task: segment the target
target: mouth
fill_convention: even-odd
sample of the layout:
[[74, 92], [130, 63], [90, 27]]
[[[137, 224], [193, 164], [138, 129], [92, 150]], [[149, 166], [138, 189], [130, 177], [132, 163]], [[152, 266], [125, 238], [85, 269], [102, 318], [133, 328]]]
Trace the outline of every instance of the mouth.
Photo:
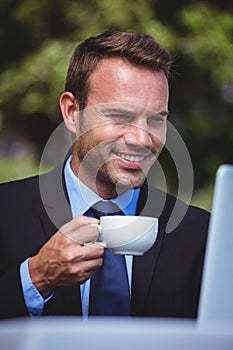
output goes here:
[[117, 156], [127, 161], [134, 162], [139, 162], [143, 161], [146, 157], [147, 156], [140, 156], [132, 155], [121, 153], [117, 153]]
[[148, 159], [151, 155], [151, 153], [147, 155], [142, 155], [130, 154], [118, 152], [116, 152], [114, 158], [118, 161], [121, 166], [122, 167], [128, 170], [137, 171], [141, 171], [143, 167], [144, 168], [146, 163]]

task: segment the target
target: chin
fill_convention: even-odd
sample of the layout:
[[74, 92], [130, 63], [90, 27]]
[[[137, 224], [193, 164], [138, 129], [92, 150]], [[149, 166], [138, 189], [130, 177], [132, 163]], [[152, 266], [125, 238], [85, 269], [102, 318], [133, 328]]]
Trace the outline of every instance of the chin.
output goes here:
[[108, 163], [108, 167], [102, 169], [101, 173], [102, 181], [106, 182], [106, 184], [112, 185], [117, 188], [121, 191], [125, 191], [129, 189], [134, 189], [142, 187], [142, 186], [146, 180], [147, 172], [142, 170], [137, 171], [124, 169], [120, 169], [114, 166], [113, 167], [111, 163]]
[[123, 176], [115, 180], [114, 183], [117, 188], [120, 188], [125, 190], [130, 189], [136, 189], [142, 187], [142, 186], [146, 179], [146, 177], [144, 176], [141, 177], [136, 179], [133, 177], [128, 176], [126, 177], [124, 176], [123, 178]]

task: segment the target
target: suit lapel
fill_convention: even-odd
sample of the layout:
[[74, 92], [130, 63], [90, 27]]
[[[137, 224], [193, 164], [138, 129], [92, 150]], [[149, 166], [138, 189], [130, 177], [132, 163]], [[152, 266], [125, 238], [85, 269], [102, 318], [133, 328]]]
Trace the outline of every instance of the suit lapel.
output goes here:
[[[61, 165], [60, 167], [56, 168], [49, 173], [40, 176], [40, 187], [41, 205], [39, 214], [40, 220], [44, 230], [46, 241], [63, 225], [72, 219], [71, 210], [64, 182], [63, 169]], [[47, 303], [44, 310], [44, 314], [75, 315], [81, 315], [81, 305], [80, 290], [78, 286], [72, 286], [74, 287], [58, 288], [53, 298], [53, 303]]]
[[71, 210], [67, 193], [66, 188], [64, 183], [63, 168], [64, 167], [60, 166], [51, 171], [50, 173], [40, 176], [39, 181], [41, 200], [41, 208], [40, 217], [45, 230], [47, 239], [51, 237], [60, 227], [72, 219]]
[[134, 257], [133, 262], [132, 298], [131, 301], [132, 315], [134, 316], [138, 316], [142, 314], [144, 305], [149, 291], [150, 285], [157, 262], [165, 233], [163, 224], [161, 219], [161, 215], [166, 199], [166, 193], [160, 191], [152, 188], [147, 188], [147, 186], [144, 186], [141, 191], [141, 193], [138, 204], [137, 213], [139, 215], [147, 216], [151, 216], [159, 218], [159, 226], [157, 238], [155, 243], [151, 249], [142, 256]]

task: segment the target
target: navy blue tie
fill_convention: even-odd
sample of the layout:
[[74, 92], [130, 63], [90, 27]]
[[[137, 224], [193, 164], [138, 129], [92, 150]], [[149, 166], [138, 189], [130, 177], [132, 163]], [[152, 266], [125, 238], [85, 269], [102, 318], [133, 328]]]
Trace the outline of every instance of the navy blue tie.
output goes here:
[[[126, 265], [124, 256], [114, 254], [110, 249], [105, 249], [103, 260], [103, 265], [99, 268], [91, 279], [90, 290], [89, 315], [96, 316], [130, 316], [130, 299], [129, 286]], [[112, 210], [112, 203], [110, 203], [111, 210], [108, 209], [108, 214], [106, 211], [102, 212], [92, 208], [92, 212], [96, 218], [108, 215], [124, 215], [123, 212], [119, 212], [119, 208], [117, 207], [118, 213], [116, 210]]]

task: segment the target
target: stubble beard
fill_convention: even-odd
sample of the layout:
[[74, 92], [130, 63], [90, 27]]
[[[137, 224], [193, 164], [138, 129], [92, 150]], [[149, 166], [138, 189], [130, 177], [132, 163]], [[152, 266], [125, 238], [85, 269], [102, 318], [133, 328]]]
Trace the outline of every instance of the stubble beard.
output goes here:
[[99, 174], [105, 182], [113, 185], [114, 186], [121, 192], [125, 191], [129, 189], [133, 189], [141, 187], [143, 183], [144, 183], [146, 178], [146, 174], [141, 170], [136, 170], [138, 171], [128, 169], [124, 169], [120, 168], [116, 165], [114, 160], [108, 162], [103, 165], [99, 172]]
[[143, 169], [137, 170], [124, 169], [119, 167], [114, 159], [108, 160], [104, 159], [101, 150], [98, 150], [98, 145], [92, 145], [88, 140], [88, 143], [84, 134], [75, 143], [74, 148], [75, 152], [80, 164], [78, 171], [78, 176], [82, 182], [83, 182], [91, 188], [96, 192], [100, 193], [105, 188], [105, 192], [114, 193], [117, 195], [129, 189], [133, 189], [138, 188], [142, 186], [146, 179], [147, 172], [144, 172]]

